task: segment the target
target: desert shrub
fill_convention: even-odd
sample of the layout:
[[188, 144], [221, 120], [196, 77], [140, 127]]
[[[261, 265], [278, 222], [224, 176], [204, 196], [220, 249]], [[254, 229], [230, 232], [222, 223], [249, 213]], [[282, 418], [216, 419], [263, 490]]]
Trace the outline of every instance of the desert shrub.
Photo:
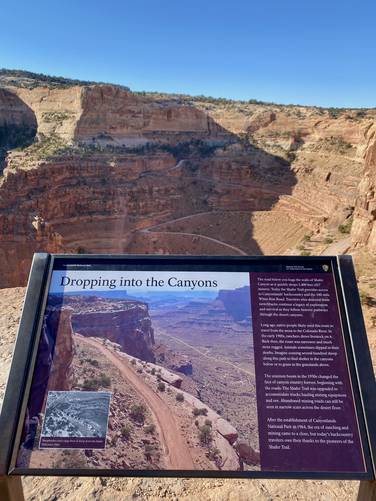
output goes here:
[[88, 358], [86, 358], [85, 361], [86, 362], [92, 365], [93, 366], [98, 368], [100, 365], [98, 361], [94, 359]]
[[208, 419], [205, 420], [205, 425], [210, 426], [211, 428], [212, 424], [212, 421]]
[[143, 371], [143, 370], [141, 367], [137, 369], [137, 373], [142, 373]]
[[154, 375], [155, 375], [156, 371], [157, 370], [153, 367], [151, 370], [151, 374]]
[[209, 452], [208, 453], [208, 458], [213, 461], [218, 461], [220, 458], [220, 450], [217, 448], [210, 448]]
[[346, 222], [338, 226], [338, 231], [343, 234], [349, 234], [351, 230], [353, 220], [351, 216], [350, 218], [348, 218]]
[[328, 109], [328, 113], [331, 119], [332, 118], [337, 119], [343, 112], [345, 110], [338, 108], [331, 107], [329, 108]]
[[326, 244], [330, 244], [333, 243], [334, 239], [333, 241], [333, 238], [329, 237], [327, 237], [324, 239], [324, 243]]
[[164, 382], [161, 381], [159, 382], [157, 387], [159, 391], [165, 391], [165, 388], [166, 386]]
[[83, 382], [82, 386], [84, 390], [86, 390], [95, 391], [99, 389], [99, 381], [95, 378], [91, 379], [85, 379]]
[[130, 417], [134, 420], [143, 423], [145, 419], [145, 413], [146, 409], [144, 405], [142, 404], [133, 404], [130, 409]]
[[88, 390], [95, 391], [99, 389], [101, 387], [110, 387], [111, 385], [111, 378], [103, 373], [97, 378], [87, 379], [84, 380], [83, 385], [83, 389]]
[[103, 373], [101, 373], [98, 382], [99, 380], [100, 385], [106, 387], [110, 387], [111, 385], [111, 378], [105, 374]]
[[203, 415], [201, 416], [206, 416], [208, 411], [206, 408], [197, 408], [195, 407], [192, 411], [192, 412], [194, 416], [198, 416]]
[[147, 433], [153, 434], [154, 433], [156, 428], [154, 424], [150, 424], [146, 426], [145, 427], [144, 429], [146, 433]]
[[303, 237], [303, 242], [307, 242], [311, 240], [311, 235], [309, 234], [305, 234]]
[[371, 307], [372, 307], [376, 306], [376, 300], [371, 297], [373, 296], [371, 296], [364, 291], [361, 290], [359, 293], [361, 303], [364, 305]]
[[131, 429], [129, 425], [124, 425], [121, 430], [121, 434], [124, 439], [129, 440], [129, 439], [131, 435]]
[[135, 359], [131, 359], [130, 363], [133, 365], [136, 365], [136, 360]]
[[212, 440], [212, 427], [205, 424], [199, 428], [199, 438], [201, 443], [205, 445], [209, 445]]
[[176, 395], [176, 399], [179, 403], [180, 402], [184, 401], [184, 394], [182, 393], [177, 393]]
[[145, 444], [145, 449], [144, 451], [146, 459], [150, 461], [152, 458], [155, 452], [155, 450], [153, 446], [149, 444]]
[[302, 250], [304, 251], [301, 251], [300, 255], [303, 256], [310, 256], [311, 254], [311, 252], [307, 250]]

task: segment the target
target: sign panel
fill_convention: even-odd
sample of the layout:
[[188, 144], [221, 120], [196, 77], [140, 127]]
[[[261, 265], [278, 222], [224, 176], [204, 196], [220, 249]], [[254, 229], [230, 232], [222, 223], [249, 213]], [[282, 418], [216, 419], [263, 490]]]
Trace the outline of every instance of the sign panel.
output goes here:
[[30, 358], [30, 365], [13, 444], [12, 468], [15, 473], [88, 474], [227, 476], [253, 476], [371, 478], [373, 474], [369, 431], [349, 330], [337, 261], [333, 258], [143, 258], [56, 256], [51, 259]]

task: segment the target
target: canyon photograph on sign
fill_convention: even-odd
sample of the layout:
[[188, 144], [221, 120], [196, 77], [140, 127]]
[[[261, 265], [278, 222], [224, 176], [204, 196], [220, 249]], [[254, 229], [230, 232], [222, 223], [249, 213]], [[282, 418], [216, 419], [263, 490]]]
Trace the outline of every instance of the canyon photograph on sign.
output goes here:
[[[171, 470], [232, 471], [259, 470], [260, 466], [250, 286], [249, 273], [169, 272], [134, 272], [129, 280], [122, 272], [54, 271], [48, 298], [17, 463], [18, 467], [55, 469], [84, 468], [123, 470]], [[116, 282], [121, 288], [112, 289]]]

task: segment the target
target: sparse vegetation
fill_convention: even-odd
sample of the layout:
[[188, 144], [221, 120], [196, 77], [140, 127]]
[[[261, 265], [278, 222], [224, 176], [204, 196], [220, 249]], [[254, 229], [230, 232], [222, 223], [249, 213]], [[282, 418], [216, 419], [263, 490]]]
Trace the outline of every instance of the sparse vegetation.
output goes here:
[[131, 359], [130, 363], [134, 366], [136, 365], [136, 360], [135, 359]]
[[218, 448], [214, 447], [215, 448], [210, 447], [208, 452], [207, 455], [208, 459], [215, 462], [217, 466], [220, 466], [221, 462], [221, 458], [220, 451]]
[[327, 237], [324, 239], [324, 243], [326, 244], [330, 244], [333, 243], [334, 239], [333, 241], [333, 238], [329, 237]]
[[89, 358], [85, 360], [93, 366], [97, 368], [101, 366], [100, 365], [98, 361], [99, 360]]
[[148, 461], [151, 461], [155, 452], [154, 446], [153, 446], [149, 444], [145, 444], [145, 448], [144, 450], [145, 456]]
[[95, 377], [91, 379], [85, 379], [82, 385], [83, 389], [86, 390], [93, 391], [97, 391], [99, 388], [104, 387], [106, 388], [111, 386], [111, 378], [103, 373], [101, 373], [99, 377]]
[[106, 387], [110, 387], [111, 385], [111, 378], [105, 374], [103, 373], [101, 373], [99, 379], [100, 385]]
[[200, 427], [199, 428], [199, 438], [201, 443], [205, 445], [209, 445], [212, 440], [212, 427], [206, 424]]
[[198, 416], [203, 415], [201, 416], [206, 416], [208, 412], [207, 408], [195, 408], [197, 407], [193, 408], [192, 412], [194, 416]]
[[335, 119], [339, 118], [342, 114], [346, 110], [342, 108], [331, 107], [327, 109], [329, 117]]
[[166, 386], [164, 382], [160, 381], [157, 386], [158, 390], [162, 392], [165, 391]]
[[142, 404], [133, 404], [130, 409], [130, 417], [135, 421], [141, 423], [143, 423], [145, 419], [146, 407]]
[[183, 402], [184, 400], [184, 394], [182, 393], [177, 393], [176, 396], [176, 400], [179, 402]]
[[152, 375], [155, 375], [156, 371], [157, 370], [153, 367], [150, 372]]
[[60, 126], [62, 125], [64, 121], [72, 117], [73, 113], [68, 111], [62, 112], [57, 111], [55, 112], [44, 112], [42, 115], [43, 120], [48, 123], [55, 123]]
[[154, 433], [156, 428], [154, 424], [150, 424], [144, 427], [145, 432], [149, 434], [153, 434]]
[[[98, 82], [75, 79], [71, 79], [59, 76], [54, 76], [22, 70], [16, 70], [1, 68], [0, 71], [0, 77], [5, 78], [8, 85], [13, 85], [20, 87], [32, 89], [41, 86], [51, 88], [68, 88], [77, 85], [93, 85], [102, 84], [105, 82]], [[126, 90], [130, 90], [129, 87], [120, 85], [115, 85]]]
[[311, 254], [311, 252], [307, 250], [302, 250], [300, 254], [302, 256], [310, 256]]
[[353, 221], [353, 219], [351, 215], [344, 223], [338, 226], [338, 231], [343, 234], [350, 234]]
[[121, 434], [122, 436], [125, 440], [129, 440], [131, 435], [131, 427], [128, 425], [124, 425], [121, 430]]
[[360, 290], [359, 293], [361, 304], [365, 306], [371, 307], [375, 307], [376, 305], [376, 299], [375, 299], [363, 290]]

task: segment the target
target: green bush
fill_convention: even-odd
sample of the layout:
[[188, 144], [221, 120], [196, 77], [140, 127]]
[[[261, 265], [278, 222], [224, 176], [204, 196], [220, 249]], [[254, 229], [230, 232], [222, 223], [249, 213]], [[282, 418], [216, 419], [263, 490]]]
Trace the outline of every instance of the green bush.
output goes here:
[[83, 389], [86, 390], [92, 391], [96, 391], [100, 388], [99, 381], [95, 378], [92, 379], [85, 379], [82, 385]]
[[131, 435], [131, 429], [129, 425], [124, 425], [121, 430], [121, 434], [124, 439], [129, 440], [129, 439]]
[[91, 379], [85, 379], [83, 383], [83, 389], [92, 391], [96, 391], [101, 387], [110, 387], [111, 385], [111, 378], [103, 373], [101, 373], [101, 375], [97, 378], [95, 377]]
[[144, 405], [142, 404], [133, 404], [130, 409], [130, 416], [134, 421], [138, 422], [143, 423], [145, 419], [145, 415], [146, 409]]
[[154, 424], [146, 425], [144, 429], [146, 433], [147, 433], [153, 434], [154, 433], [156, 428]]
[[184, 400], [184, 394], [182, 393], [177, 393], [176, 396], [176, 400], [179, 402], [183, 402]]
[[212, 427], [205, 424], [199, 428], [199, 438], [201, 443], [205, 445], [209, 445], [212, 440]]
[[203, 415], [201, 416], [206, 416], [208, 411], [206, 408], [197, 408], [195, 407], [192, 411], [192, 412], [194, 416], [198, 416]]
[[147, 460], [151, 461], [152, 458], [155, 452], [155, 450], [153, 446], [149, 444], [145, 444], [145, 451], [144, 449], [145, 456]]
[[111, 385], [111, 378], [105, 374], [103, 373], [101, 373], [99, 378], [99, 382], [101, 386], [108, 387], [112, 386]]
[[343, 234], [348, 234], [352, 231], [351, 230], [353, 219], [352, 217], [349, 217], [345, 223], [338, 226], [338, 231]]

